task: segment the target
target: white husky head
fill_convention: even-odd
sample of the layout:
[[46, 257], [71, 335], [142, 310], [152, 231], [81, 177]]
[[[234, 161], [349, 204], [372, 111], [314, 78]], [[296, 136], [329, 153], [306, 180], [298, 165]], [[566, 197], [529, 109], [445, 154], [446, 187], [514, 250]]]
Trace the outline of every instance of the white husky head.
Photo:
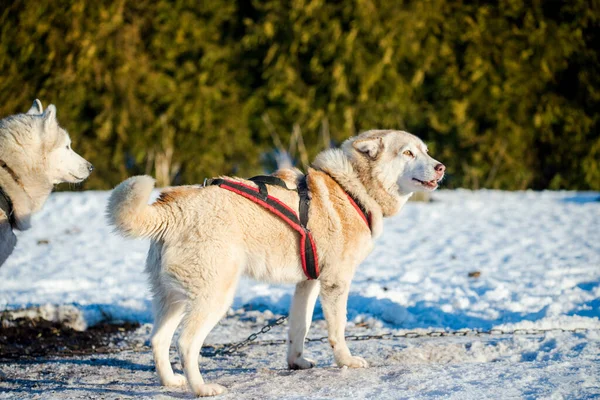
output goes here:
[[39, 128], [37, 132], [39, 136], [39, 140], [34, 140], [38, 148], [38, 154], [42, 155], [44, 164], [45, 175], [51, 184], [57, 184], [65, 182], [72, 183], [77, 183], [81, 182], [87, 178], [93, 169], [92, 165], [87, 161], [76, 153], [71, 147], [71, 140], [68, 134], [58, 123], [56, 117], [56, 108], [53, 104], [49, 106], [43, 111], [41, 102], [36, 99], [27, 114], [36, 117], [37, 121], [34, 120], [34, 124], [37, 124]]
[[444, 176], [445, 166], [430, 156], [427, 147], [418, 137], [403, 131], [372, 130], [363, 133], [358, 136], [348, 140], [343, 146], [346, 152], [351, 151], [349, 147], [359, 154], [373, 172], [372, 176], [376, 176], [387, 190], [396, 186], [401, 194], [411, 193], [417, 191], [434, 191]]
[[[3, 208], [0, 212], [0, 224], [2, 215], [10, 215], [15, 222], [11, 222], [12, 228], [24, 230], [29, 228], [31, 215], [40, 210], [55, 185], [63, 182], [78, 183], [87, 178], [92, 170], [92, 165], [72, 150], [69, 135], [57, 123], [55, 106], [51, 105], [44, 111], [41, 103], [37, 98], [27, 113], [13, 115], [0, 120], [0, 186], [4, 195]], [[0, 241], [8, 238], [0, 237]]]

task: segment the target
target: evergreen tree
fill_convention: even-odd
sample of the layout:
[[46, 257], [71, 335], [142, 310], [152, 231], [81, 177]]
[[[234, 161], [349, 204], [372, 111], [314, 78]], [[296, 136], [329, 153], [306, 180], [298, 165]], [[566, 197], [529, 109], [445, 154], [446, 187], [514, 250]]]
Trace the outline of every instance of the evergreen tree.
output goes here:
[[107, 189], [132, 174], [147, 173], [157, 176], [160, 184], [201, 182], [204, 177], [220, 174], [252, 175], [266, 167], [264, 155], [274, 148], [274, 135], [282, 139], [284, 147], [301, 136], [310, 158], [324, 147], [323, 132], [336, 144], [361, 131], [374, 128], [406, 129], [426, 139], [434, 155], [448, 166], [449, 176], [446, 187], [521, 189], [600, 189], [600, 82], [598, 38], [600, 30], [600, 1], [575, 0], [568, 2], [499, 0], [486, 2], [353, 0], [349, 1], [302, 0], [288, 1], [264, 1], [120, 0], [111, 2], [16, 0], [0, 7], [0, 116], [25, 111], [35, 97], [58, 106], [59, 119], [72, 136], [75, 148], [98, 167], [84, 187]]

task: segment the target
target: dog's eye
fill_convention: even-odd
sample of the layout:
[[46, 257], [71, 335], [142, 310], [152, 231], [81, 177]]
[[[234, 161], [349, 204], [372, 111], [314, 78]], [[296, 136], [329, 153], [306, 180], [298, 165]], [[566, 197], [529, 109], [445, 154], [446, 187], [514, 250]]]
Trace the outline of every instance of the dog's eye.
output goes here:
[[407, 150], [402, 153], [405, 155], [413, 158], [415, 157], [413, 153], [411, 152], [413, 151]]
[[68, 145], [66, 145], [66, 149], [70, 149], [70, 146]]

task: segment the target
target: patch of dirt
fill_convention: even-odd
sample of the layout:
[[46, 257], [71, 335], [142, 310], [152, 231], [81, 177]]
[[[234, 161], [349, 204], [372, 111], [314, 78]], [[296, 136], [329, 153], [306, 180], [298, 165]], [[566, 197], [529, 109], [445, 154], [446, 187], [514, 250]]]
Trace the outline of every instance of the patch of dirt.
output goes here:
[[13, 359], [29, 357], [64, 356], [110, 353], [119, 351], [119, 344], [127, 339], [128, 333], [141, 326], [137, 323], [128, 323], [114, 324], [104, 323], [93, 326], [84, 331], [78, 331], [59, 323], [40, 319], [19, 318], [11, 321], [4, 321], [0, 330], [0, 359]]

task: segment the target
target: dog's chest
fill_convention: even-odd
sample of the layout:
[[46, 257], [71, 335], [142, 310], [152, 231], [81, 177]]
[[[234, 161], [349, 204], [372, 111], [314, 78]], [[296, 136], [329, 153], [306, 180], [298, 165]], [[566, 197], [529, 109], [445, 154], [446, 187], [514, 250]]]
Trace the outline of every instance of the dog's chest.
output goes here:
[[299, 256], [291, 249], [286, 252], [279, 248], [267, 253], [249, 255], [244, 274], [254, 279], [266, 282], [277, 283], [296, 283], [306, 278], [302, 269]]

